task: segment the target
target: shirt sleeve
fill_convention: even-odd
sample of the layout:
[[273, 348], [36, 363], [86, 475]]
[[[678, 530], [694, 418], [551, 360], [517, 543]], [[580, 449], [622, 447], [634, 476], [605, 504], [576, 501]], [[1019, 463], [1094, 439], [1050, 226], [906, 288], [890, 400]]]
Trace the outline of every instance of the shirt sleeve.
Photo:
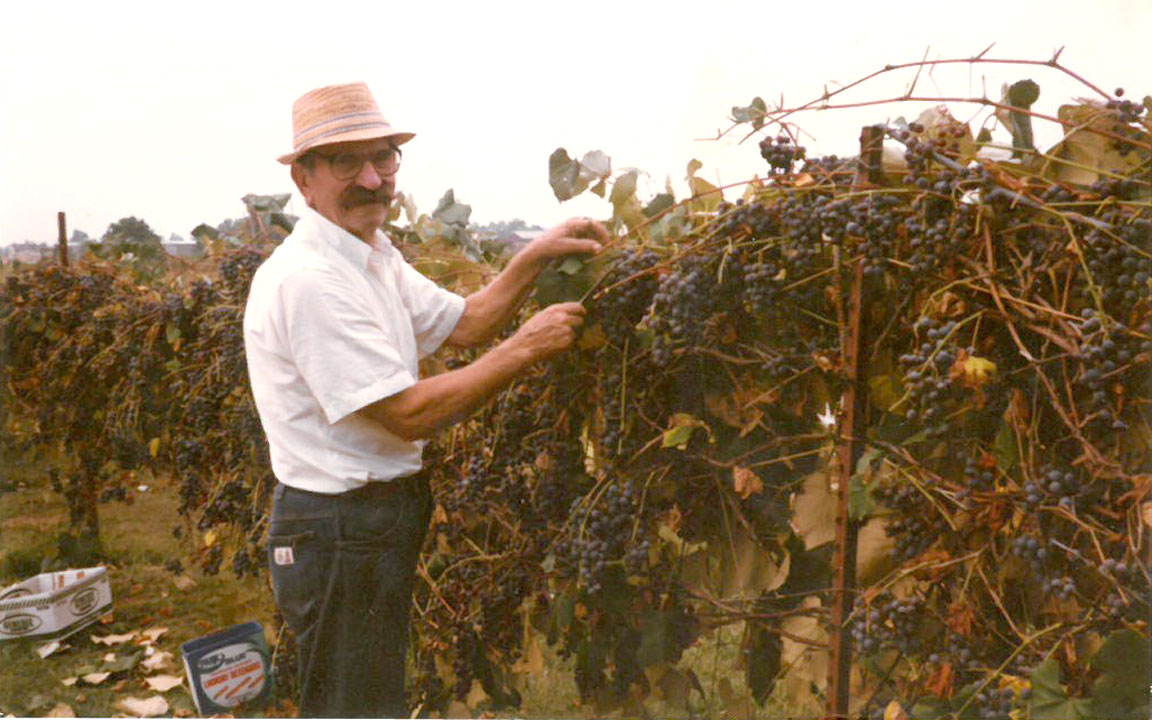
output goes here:
[[464, 311], [465, 299], [457, 294], [442, 288], [422, 274], [401, 258], [397, 252], [396, 262], [398, 266], [397, 275], [402, 287], [402, 295], [410, 313], [419, 356], [424, 357], [438, 349], [455, 328]]
[[391, 330], [382, 326], [372, 316], [363, 299], [358, 297], [345, 280], [332, 273], [319, 270], [303, 270], [286, 277], [281, 286], [285, 333], [292, 358], [305, 382], [321, 407], [328, 421], [333, 423], [378, 400], [395, 394], [415, 384], [416, 380], [406, 368]]

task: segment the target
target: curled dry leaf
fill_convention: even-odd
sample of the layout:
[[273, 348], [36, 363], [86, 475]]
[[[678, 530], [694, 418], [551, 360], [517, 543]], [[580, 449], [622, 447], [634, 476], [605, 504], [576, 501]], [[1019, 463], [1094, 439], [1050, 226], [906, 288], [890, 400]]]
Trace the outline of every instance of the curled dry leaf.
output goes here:
[[134, 717], [155, 717], [164, 715], [168, 712], [169, 706], [167, 702], [163, 697], [158, 695], [145, 699], [131, 697], [122, 699], [116, 703], [116, 707]]
[[93, 643], [102, 644], [109, 646], [125, 643], [133, 639], [136, 635], [135, 631], [119, 635], [115, 634], [104, 636], [91, 635], [91, 639]]
[[735, 492], [742, 498], [746, 500], [753, 495], [761, 494], [764, 488], [762, 479], [753, 471], [736, 465], [733, 469], [733, 479]]

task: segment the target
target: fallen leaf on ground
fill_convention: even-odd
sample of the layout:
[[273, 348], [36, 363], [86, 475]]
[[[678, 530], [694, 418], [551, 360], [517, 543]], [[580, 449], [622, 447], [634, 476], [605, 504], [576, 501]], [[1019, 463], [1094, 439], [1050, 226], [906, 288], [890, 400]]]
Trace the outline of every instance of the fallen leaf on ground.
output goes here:
[[196, 586], [196, 582], [193, 579], [186, 575], [182, 575], [173, 579], [173, 583], [178, 590], [186, 591]]
[[70, 648], [71, 646], [64, 643], [60, 640], [55, 640], [37, 647], [37, 654], [43, 659], [53, 654]]
[[62, 680], [61, 683], [66, 686], [70, 687], [76, 685], [79, 679], [78, 677], [70, 677]]
[[76, 714], [72, 707], [64, 703], [59, 703], [47, 713], [46, 717], [76, 717]]
[[94, 672], [81, 676], [81, 678], [86, 684], [97, 685], [105, 681], [113, 673], [107, 672]]
[[168, 631], [168, 627], [154, 627], [142, 632], [143, 639], [153, 643]]
[[122, 699], [116, 703], [116, 707], [135, 717], [156, 717], [168, 713], [169, 705], [163, 697], [157, 695], [150, 698], [144, 699], [131, 697]]
[[152, 690], [163, 693], [182, 684], [182, 678], [171, 675], [158, 675], [151, 677], [145, 678], [145, 681]]
[[103, 656], [102, 661], [106, 663], [110, 663], [116, 661], [116, 656], [115, 652], [109, 652]]
[[106, 645], [110, 646], [118, 644], [122, 644], [129, 641], [135, 637], [135, 631], [119, 635], [114, 634], [105, 636], [100, 636], [92, 635], [91, 639], [93, 643]]
[[165, 651], [159, 651], [152, 654], [141, 662], [141, 666], [148, 671], [156, 671], [168, 667], [169, 663], [173, 656], [171, 652]]

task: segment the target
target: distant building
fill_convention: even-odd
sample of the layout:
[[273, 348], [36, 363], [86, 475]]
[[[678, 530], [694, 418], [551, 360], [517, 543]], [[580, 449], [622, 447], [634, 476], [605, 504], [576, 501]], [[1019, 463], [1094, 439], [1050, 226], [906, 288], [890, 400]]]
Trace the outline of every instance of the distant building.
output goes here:
[[26, 264], [35, 263], [46, 257], [52, 256], [56, 248], [43, 243], [36, 243], [29, 241], [23, 241], [0, 248], [0, 255], [5, 263], [19, 262]]
[[176, 257], [189, 258], [194, 258], [202, 256], [203, 252], [203, 245], [196, 239], [191, 239], [187, 240], [173, 233], [168, 240], [161, 243], [163, 248], [168, 254]]

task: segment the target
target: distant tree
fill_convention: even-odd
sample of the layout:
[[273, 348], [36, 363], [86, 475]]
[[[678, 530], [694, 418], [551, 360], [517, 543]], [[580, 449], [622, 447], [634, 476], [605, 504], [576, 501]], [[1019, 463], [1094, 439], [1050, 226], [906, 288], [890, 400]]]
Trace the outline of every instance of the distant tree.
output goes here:
[[144, 221], [133, 216], [124, 218], [111, 224], [101, 239], [99, 254], [106, 258], [119, 258], [129, 253], [142, 261], [152, 261], [163, 257], [164, 253], [161, 237]]

